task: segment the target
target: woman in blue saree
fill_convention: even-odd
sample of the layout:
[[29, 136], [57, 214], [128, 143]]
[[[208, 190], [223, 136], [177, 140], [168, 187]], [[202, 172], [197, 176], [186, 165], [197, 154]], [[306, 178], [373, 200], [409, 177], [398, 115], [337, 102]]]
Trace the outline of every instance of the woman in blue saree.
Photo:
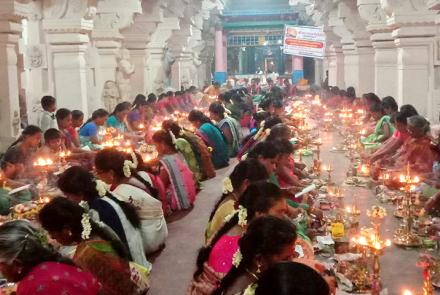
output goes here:
[[219, 102], [215, 102], [210, 105], [209, 110], [211, 119], [217, 122], [217, 125], [223, 134], [226, 142], [228, 146], [228, 152], [230, 157], [235, 157], [238, 153], [240, 143], [241, 139], [241, 127], [238, 121], [231, 117], [227, 115], [224, 106]]
[[194, 126], [197, 130], [196, 132], [212, 150], [211, 154], [211, 158], [215, 168], [218, 169], [226, 167], [229, 165], [229, 160], [228, 147], [226, 143], [225, 139], [222, 133], [218, 127], [213, 124], [211, 120], [200, 111], [196, 110], [192, 110], [189, 114], [188, 119]]

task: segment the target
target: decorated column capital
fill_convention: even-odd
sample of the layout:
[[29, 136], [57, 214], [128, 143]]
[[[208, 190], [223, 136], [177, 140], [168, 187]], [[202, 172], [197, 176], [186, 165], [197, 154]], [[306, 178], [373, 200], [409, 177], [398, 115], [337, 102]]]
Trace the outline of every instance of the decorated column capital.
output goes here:
[[422, 31], [424, 36], [432, 36], [436, 34], [436, 29], [434, 26], [438, 12], [428, 9], [430, 8], [426, 0], [381, 0], [381, 6], [385, 13], [387, 25], [393, 29], [393, 37], [405, 37], [420, 36], [421, 32], [420, 27], [423, 27]]

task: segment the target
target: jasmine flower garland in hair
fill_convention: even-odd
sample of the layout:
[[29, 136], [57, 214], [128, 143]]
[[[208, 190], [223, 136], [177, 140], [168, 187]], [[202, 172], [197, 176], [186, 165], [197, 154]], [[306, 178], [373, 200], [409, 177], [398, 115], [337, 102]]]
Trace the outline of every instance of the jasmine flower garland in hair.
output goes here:
[[225, 223], [229, 222], [234, 216], [236, 214], [240, 211], [236, 210], [234, 210], [233, 212], [225, 217], [224, 220]]
[[248, 286], [245, 290], [243, 294], [244, 295], [255, 295], [256, 290], [258, 286], [257, 284], [252, 284]]
[[131, 152], [130, 154], [132, 159], [133, 166], [135, 166], [132, 168], [137, 169], [138, 167], [138, 160], [135, 152]]
[[81, 222], [83, 230], [82, 229], [81, 238], [84, 240], [88, 240], [90, 237], [91, 231], [92, 229], [90, 221], [90, 217], [88, 213], [83, 213], [82, 216]]
[[[96, 185], [96, 189], [100, 197], [104, 197], [106, 195], [107, 191], [107, 185], [106, 183], [102, 181], [97, 179], [98, 180], [95, 180]], [[130, 172], [131, 174], [131, 171]]]
[[235, 268], [238, 268], [243, 258], [242, 254], [239, 248], [238, 249], [233, 256], [233, 261], [232, 263]]
[[244, 207], [240, 205], [239, 207], [238, 214], [238, 225], [242, 227], [245, 227], [247, 224], [247, 218], [248, 214], [247, 213], [247, 209]]
[[131, 174], [131, 169], [136, 169], [136, 166], [132, 161], [126, 160], [124, 162], [123, 168], [123, 172], [125, 177], [130, 177], [132, 173]]
[[225, 194], [232, 193], [233, 191], [233, 186], [231, 181], [229, 177], [226, 177], [223, 181], [223, 193]]

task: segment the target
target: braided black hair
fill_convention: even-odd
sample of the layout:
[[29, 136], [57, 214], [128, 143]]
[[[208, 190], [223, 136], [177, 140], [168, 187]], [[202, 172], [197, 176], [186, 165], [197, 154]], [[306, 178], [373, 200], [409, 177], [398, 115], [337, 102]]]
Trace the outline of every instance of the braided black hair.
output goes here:
[[[271, 183], [264, 181], [260, 181], [250, 185], [240, 198], [239, 205], [247, 209], [247, 219], [251, 220], [255, 217], [257, 212], [263, 213], [268, 211], [275, 203], [284, 198], [279, 187]], [[208, 245], [200, 249], [197, 258], [197, 269], [194, 274], [194, 278], [196, 281], [203, 271], [203, 265], [208, 260], [214, 246], [220, 239], [225, 234], [235, 226], [237, 225], [239, 220], [238, 213], [235, 213], [231, 219], [222, 226], [222, 227], [215, 235]]]
[[239, 276], [243, 274], [254, 265], [256, 257], [261, 257], [269, 259], [272, 256], [282, 253], [286, 247], [293, 247], [294, 244], [297, 237], [296, 228], [291, 222], [278, 218], [270, 216], [258, 218], [251, 222], [242, 238], [239, 241], [239, 248], [242, 255], [242, 259], [238, 267], [233, 267], [222, 280], [219, 287], [213, 293], [213, 295], [220, 295], [229, 289]]

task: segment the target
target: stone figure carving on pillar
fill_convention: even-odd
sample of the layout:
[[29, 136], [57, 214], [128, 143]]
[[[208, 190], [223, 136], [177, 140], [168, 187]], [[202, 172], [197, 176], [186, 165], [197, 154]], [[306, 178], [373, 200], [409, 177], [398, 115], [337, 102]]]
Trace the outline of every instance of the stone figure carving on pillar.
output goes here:
[[130, 58], [130, 53], [128, 49], [124, 48], [120, 50], [118, 57], [117, 55], [117, 60], [118, 64], [116, 74], [116, 82], [118, 87], [121, 100], [124, 101], [130, 100], [131, 96], [131, 92], [130, 77], [134, 74], [135, 70], [135, 66], [131, 63]]
[[14, 112], [12, 123], [13, 129], [13, 135], [15, 136], [19, 135], [20, 125], [20, 118], [19, 113], [16, 109]]
[[170, 87], [171, 85], [171, 81], [172, 65], [174, 64], [175, 60], [175, 58], [169, 48], [165, 48], [164, 51], [164, 81], [165, 87]]
[[28, 48], [28, 62], [27, 60], [28, 67], [34, 68], [38, 68], [42, 67], [44, 63], [43, 50], [40, 45], [33, 45]]
[[116, 106], [121, 100], [120, 94], [117, 86], [115, 81], [110, 81], [110, 80], [105, 82], [103, 91], [102, 96], [102, 101], [105, 107], [105, 109], [111, 112], [115, 109]]

